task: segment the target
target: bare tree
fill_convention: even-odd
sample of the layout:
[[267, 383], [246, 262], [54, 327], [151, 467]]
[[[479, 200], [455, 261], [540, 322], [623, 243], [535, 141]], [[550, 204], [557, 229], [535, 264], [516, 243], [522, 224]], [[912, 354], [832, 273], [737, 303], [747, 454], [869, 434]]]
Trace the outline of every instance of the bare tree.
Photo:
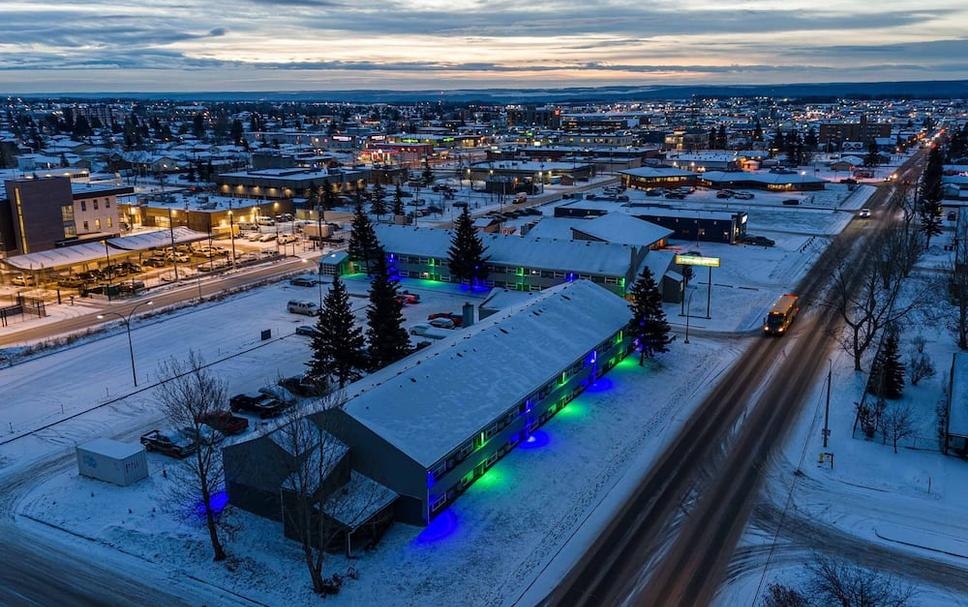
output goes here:
[[808, 584], [809, 592], [820, 605], [847, 607], [904, 607], [909, 604], [915, 593], [915, 588], [890, 576], [824, 557], [818, 557], [809, 568], [813, 577]]
[[880, 418], [881, 431], [885, 439], [892, 442], [893, 449], [895, 454], [898, 452], [898, 443], [902, 440], [911, 436], [914, 434], [914, 415], [909, 405], [903, 402], [899, 402], [892, 405], [884, 411]]
[[806, 597], [798, 590], [784, 585], [773, 583], [768, 586], [762, 603], [762, 607], [809, 607], [809, 603]]
[[345, 533], [347, 528], [365, 521], [389, 495], [388, 489], [350, 470], [346, 446], [331, 433], [339, 423], [337, 413], [344, 403], [341, 395], [331, 393], [313, 402], [308, 409], [289, 407], [278, 430], [278, 442], [290, 455], [287, 472], [288, 476], [282, 487], [284, 524], [300, 544], [314, 592], [324, 595], [337, 592], [342, 579], [338, 573], [324, 578], [325, 554]]
[[968, 349], [968, 220], [963, 219], [959, 221], [955, 237], [954, 255], [949, 267], [948, 292], [955, 311], [952, 327], [957, 338], [959, 348], [963, 350]]
[[932, 360], [928, 355], [921, 352], [916, 351], [911, 353], [907, 366], [909, 378], [912, 385], [917, 385], [920, 380], [936, 376], [936, 370]]
[[901, 276], [892, 276], [886, 283], [876, 268], [861, 268], [858, 284], [854, 284], [854, 270], [842, 263], [834, 272], [831, 286], [824, 304], [838, 313], [848, 329], [837, 337], [843, 350], [853, 357], [855, 371], [861, 371], [863, 356], [882, 329], [901, 320], [917, 308], [921, 302], [921, 296], [912, 296], [908, 302], [899, 302], [902, 284]]
[[225, 408], [226, 385], [208, 369], [200, 355], [192, 350], [186, 362], [171, 358], [160, 365], [158, 376], [172, 378], [158, 385], [156, 393], [165, 417], [172, 428], [180, 432], [195, 446], [194, 451], [173, 472], [175, 482], [172, 489], [177, 498], [176, 503], [198, 504], [198, 510], [203, 514], [216, 561], [225, 560], [226, 554], [219, 536], [218, 506], [213, 504], [213, 497], [223, 490], [224, 480], [221, 452], [224, 436], [204, 423]]

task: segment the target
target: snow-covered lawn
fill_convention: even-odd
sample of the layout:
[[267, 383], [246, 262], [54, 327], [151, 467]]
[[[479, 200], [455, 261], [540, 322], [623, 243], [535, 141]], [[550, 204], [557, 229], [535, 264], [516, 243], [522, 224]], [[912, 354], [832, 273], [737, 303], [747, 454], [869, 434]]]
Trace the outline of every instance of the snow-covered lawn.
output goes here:
[[[900, 350], [905, 364], [913, 348], [912, 338], [919, 335], [926, 339], [925, 352], [933, 360], [938, 373], [912, 387], [907, 377], [903, 397], [898, 401], [888, 401], [888, 407], [907, 405], [913, 411], [915, 435], [900, 442], [898, 453], [879, 435], [868, 441], [858, 427], [854, 432], [855, 405], [863, 396], [872, 352], [867, 354], [864, 373], [854, 373], [852, 358], [838, 349], [832, 350], [832, 383], [830, 417], [831, 436], [826, 450], [822, 445], [826, 374], [808, 396], [804, 411], [768, 477], [764, 498], [782, 509], [789, 498], [788, 526], [800, 518], [826, 526], [861, 544], [872, 543], [968, 569], [968, 461], [940, 453], [937, 410], [945, 396], [952, 354], [958, 348], [945, 321], [919, 314], [901, 323]], [[795, 567], [810, 551], [783, 545], [788, 542], [781, 529], [775, 564], [767, 571], [765, 580], [795, 580], [799, 574]], [[725, 590], [719, 604], [750, 603], [763, 570], [764, 554], [759, 566]], [[915, 605], [968, 605], [968, 596], [953, 597], [949, 591], [924, 587]], [[755, 519], [740, 548], [771, 545], [777, 525], [757, 526]], [[833, 453], [833, 463], [819, 464], [821, 452]], [[915, 275], [908, 282], [931, 280], [931, 276]]]
[[[662, 360], [640, 369], [635, 358], [628, 358], [541, 428], [533, 441], [512, 451], [425, 529], [395, 523], [376, 549], [350, 562], [342, 557], [331, 557], [328, 572], [344, 572], [350, 565], [359, 571], [359, 581], [347, 581], [333, 604], [358, 605], [512, 605], [541, 573], [547, 572], [546, 584], [565, 571], [579, 550], [593, 540], [605, 518], [592, 516], [607, 496], [627, 492], [689, 414], [713, 380], [738, 355], [740, 343], [695, 339], [688, 346], [677, 342]], [[315, 604], [296, 544], [283, 538], [280, 525], [238, 511], [230, 514], [237, 530], [227, 544], [233, 559], [225, 566], [210, 562], [205, 532], [191, 516], [192, 504], [169, 505], [161, 466], [171, 466], [173, 461], [153, 454], [149, 458], [150, 479], [126, 489], [79, 477], [73, 467], [36, 487], [20, 505], [23, 513], [134, 554], [170, 571], [183, 570], [263, 602], [294, 605]]]

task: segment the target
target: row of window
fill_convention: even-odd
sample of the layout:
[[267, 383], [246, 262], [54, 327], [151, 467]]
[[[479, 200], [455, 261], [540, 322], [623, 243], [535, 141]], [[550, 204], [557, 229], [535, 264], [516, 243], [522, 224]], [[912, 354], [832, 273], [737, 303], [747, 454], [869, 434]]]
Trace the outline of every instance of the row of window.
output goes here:
[[[96, 231], [100, 231], [102, 228], [101, 219], [97, 218], [94, 221]], [[107, 228], [113, 228], [113, 218], [109, 216], [106, 219], [106, 224]], [[83, 223], [83, 228], [86, 232], [90, 230], [89, 225], [89, 221], [85, 220]]]
[[[473, 439], [469, 440], [429, 471], [431, 477], [435, 480], [465, 460], [471, 453], [484, 446], [491, 437], [501, 432], [519, 416], [529, 413], [534, 403], [540, 403], [550, 395], [552, 391], [566, 384], [570, 378], [581, 372], [583, 368], [589, 364], [589, 355], [585, 354], [553, 379], [547, 382], [517, 405], [508, 409], [505, 413], [479, 432]], [[598, 352], [606, 352], [622, 340], [623, 331], [619, 332], [600, 343], [591, 360], [594, 361]], [[578, 388], [574, 388], [568, 396], [569, 400]]]
[[[87, 212], [87, 200], [80, 200], [80, 208], [82, 212]], [[93, 210], [99, 210], [99, 199], [92, 199]], [[104, 208], [110, 208], [111, 206], [110, 198], [104, 198]]]

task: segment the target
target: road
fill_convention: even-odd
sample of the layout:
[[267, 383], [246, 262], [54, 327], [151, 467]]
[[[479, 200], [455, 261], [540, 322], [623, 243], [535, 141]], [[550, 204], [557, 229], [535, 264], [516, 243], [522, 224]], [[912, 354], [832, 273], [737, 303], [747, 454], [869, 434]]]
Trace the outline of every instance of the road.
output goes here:
[[[128, 300], [123, 303], [106, 304], [103, 310], [124, 315], [128, 314], [139, 303], [150, 299], [153, 303], [151, 307], [142, 306], [139, 310], [141, 314], [149, 313], [153, 309], [157, 309], [193, 301], [201, 297], [209, 297], [236, 289], [281, 277], [302, 270], [315, 270], [315, 257], [305, 261], [301, 258], [288, 258], [268, 265], [245, 269], [213, 279], [185, 282], [179, 287], [166, 291]], [[55, 336], [83, 331], [104, 324], [105, 320], [96, 318], [102, 311], [94, 311], [90, 313], [0, 334], [0, 347], [28, 342], [38, 341]], [[111, 322], [112, 315], [106, 322]]]
[[[834, 314], [818, 309], [817, 304], [835, 267], [842, 261], [838, 250], [847, 245], [858, 265], [864, 264], [873, 247], [867, 246], [894, 221], [894, 216], [884, 208], [892, 190], [882, 186], [870, 200], [876, 214], [872, 220], [851, 222], [805, 276], [797, 288], [807, 312], [801, 315], [793, 335], [780, 339], [758, 339], [718, 383], [584, 555], [545, 602], [562, 606], [599, 605], [697, 606], [711, 603], [755, 503], [761, 479], [774, 447], [780, 445], [786, 433], [799, 414], [803, 398], [809, 393], [832, 346], [830, 333], [840, 325]], [[920, 172], [923, 153], [906, 163], [901, 178], [911, 178]]]

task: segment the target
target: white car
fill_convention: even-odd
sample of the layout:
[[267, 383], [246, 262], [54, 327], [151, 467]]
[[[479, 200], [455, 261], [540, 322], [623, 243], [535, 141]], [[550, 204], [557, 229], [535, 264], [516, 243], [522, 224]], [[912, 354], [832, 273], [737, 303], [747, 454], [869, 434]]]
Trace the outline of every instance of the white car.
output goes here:
[[863, 218], [870, 218], [871, 216], [871, 212], [869, 208], [862, 208], [858, 213], [858, 217]]
[[439, 317], [433, 319], [429, 321], [429, 324], [434, 327], [442, 329], [451, 329], [455, 328], [455, 324], [453, 320], [449, 318], [443, 317]]
[[294, 235], [290, 234], [281, 234], [278, 238], [278, 242], [283, 245], [293, 243], [298, 241], [298, 237]]
[[270, 242], [276, 239], [276, 235], [271, 233], [267, 233], [258, 238], [258, 242]]

